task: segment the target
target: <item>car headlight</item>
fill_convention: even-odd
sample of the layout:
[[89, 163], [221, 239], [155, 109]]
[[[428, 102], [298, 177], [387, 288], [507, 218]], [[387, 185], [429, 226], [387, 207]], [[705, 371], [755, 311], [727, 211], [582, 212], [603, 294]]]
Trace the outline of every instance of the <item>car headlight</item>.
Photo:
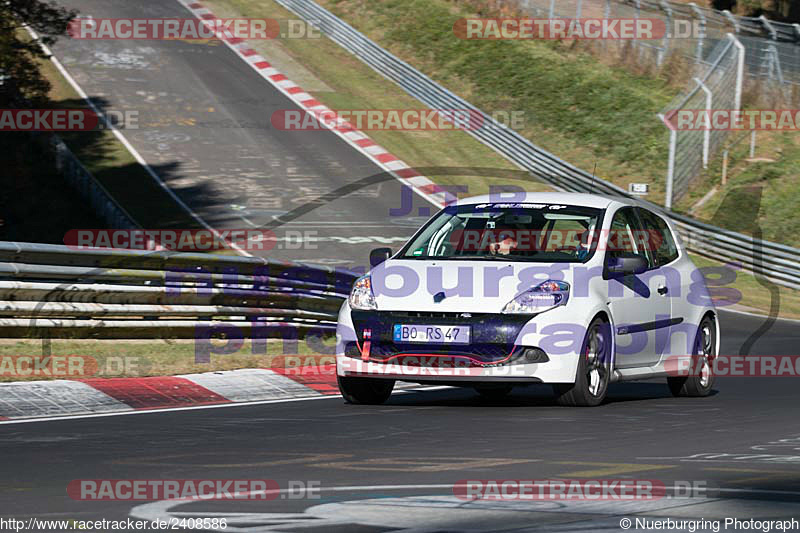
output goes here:
[[371, 279], [369, 274], [357, 279], [349, 297], [349, 304], [352, 309], [363, 310], [373, 310], [377, 309], [377, 305], [375, 299], [372, 288]]
[[536, 314], [544, 312], [567, 303], [569, 297], [570, 285], [564, 281], [552, 280], [547, 280], [532, 288], [518, 295], [505, 306], [502, 312], [506, 314]]

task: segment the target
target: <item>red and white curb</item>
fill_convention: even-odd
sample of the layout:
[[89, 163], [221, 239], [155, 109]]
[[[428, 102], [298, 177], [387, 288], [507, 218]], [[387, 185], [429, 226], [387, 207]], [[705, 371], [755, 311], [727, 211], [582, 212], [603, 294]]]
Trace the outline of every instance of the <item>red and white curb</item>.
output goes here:
[[[416, 193], [438, 207], [442, 207], [457, 198], [418, 172], [374, 141], [347, 121], [338, 118], [333, 121], [319, 121], [322, 125], [340, 137], [356, 150], [364, 155], [381, 168], [409, 187]], [[224, 35], [221, 40], [263, 78], [303, 109], [315, 113], [335, 113], [277, 70], [263, 57], [256, 52], [244, 39]], [[218, 19], [211, 11], [200, 3], [178, 0], [199, 19], [211, 21]]]
[[[248, 369], [161, 377], [116, 378], [96, 378], [76, 380], [32, 381], [0, 383], [0, 422], [42, 418], [74, 417], [143, 411], [193, 408], [259, 402], [276, 402], [339, 396], [334, 364], [293, 368]], [[395, 389], [419, 388], [417, 384], [398, 382]]]
[[0, 420], [99, 414], [141, 410], [149, 410], [316, 397], [338, 395], [334, 365], [293, 369], [251, 369], [161, 377], [123, 378], [13, 382], [0, 384]]

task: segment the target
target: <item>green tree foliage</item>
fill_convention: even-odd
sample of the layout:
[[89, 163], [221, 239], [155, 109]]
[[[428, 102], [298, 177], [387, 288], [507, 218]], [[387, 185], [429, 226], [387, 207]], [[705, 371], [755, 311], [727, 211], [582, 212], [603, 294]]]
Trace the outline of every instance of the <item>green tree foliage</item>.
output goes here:
[[26, 23], [38, 33], [45, 44], [52, 44], [58, 36], [65, 35], [70, 20], [75, 17], [75, 12], [69, 11], [54, 4], [37, 0], [0, 0], [0, 107], [17, 107], [24, 106], [26, 102], [32, 105], [45, 101], [50, 85], [40, 72], [36, 59], [43, 58], [44, 54], [36, 42], [30, 40], [23, 27]]
[[742, 15], [753, 16], [758, 16], [763, 15], [774, 20], [788, 22], [800, 22], [800, 0], [712, 0], [711, 3], [715, 9], [728, 9]]

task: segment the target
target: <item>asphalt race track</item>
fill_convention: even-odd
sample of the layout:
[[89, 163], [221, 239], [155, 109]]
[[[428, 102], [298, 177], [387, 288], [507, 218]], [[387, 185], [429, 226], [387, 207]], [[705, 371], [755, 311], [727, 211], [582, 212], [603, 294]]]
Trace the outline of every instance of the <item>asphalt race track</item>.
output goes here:
[[[346, 405], [339, 397], [278, 404], [2, 425], [0, 452], [4, 458], [0, 506], [4, 515], [75, 520], [204, 516], [227, 517], [230, 531], [523, 531], [617, 531], [622, 517], [723, 518], [797, 517], [800, 512], [800, 436], [796, 378], [719, 378], [713, 396], [703, 399], [672, 398], [663, 381], [612, 385], [608, 402], [599, 408], [564, 408], [553, 405], [547, 386], [522, 389], [503, 401], [482, 400], [470, 390], [445, 389], [396, 393], [385, 406], [375, 407]], [[321, 490], [312, 498], [260, 501], [146, 502], [74, 501], [65, 493], [69, 481], [77, 479], [273, 479], [284, 489], [291, 482], [317, 482]], [[668, 487], [689, 482], [709, 489], [692, 497], [628, 502], [465, 502], [454, 498], [452, 485], [465, 479], [566, 479], [629, 478], [663, 481]], [[779, 322], [755, 346], [753, 354], [791, 354], [798, 341], [797, 323]], [[755, 331], [762, 319], [723, 312], [723, 353], [737, 353], [749, 332]]]
[[[215, 229], [247, 229], [264, 227], [277, 217], [358, 180], [382, 174], [383, 170], [330, 131], [276, 131], [269, 119], [276, 110], [300, 109], [220, 41], [120, 40], [86, 40], [62, 38], [52, 50], [80, 86], [102, 109], [138, 112], [137, 129], [122, 130], [125, 136], [159, 176], [192, 210]], [[401, 183], [387, 174], [381, 183], [364, 187], [316, 209], [273, 231], [279, 239], [289, 236], [292, 242], [280, 241], [273, 251], [253, 254], [333, 265], [364, 266], [370, 249], [404, 242], [433, 211], [430, 203], [413, 194], [413, 205], [402, 206]], [[193, 14], [175, 0], [63, 0], [58, 3], [96, 18], [193, 18]], [[301, 247], [296, 242], [300, 233], [319, 242]], [[402, 209], [405, 215], [392, 215]]]

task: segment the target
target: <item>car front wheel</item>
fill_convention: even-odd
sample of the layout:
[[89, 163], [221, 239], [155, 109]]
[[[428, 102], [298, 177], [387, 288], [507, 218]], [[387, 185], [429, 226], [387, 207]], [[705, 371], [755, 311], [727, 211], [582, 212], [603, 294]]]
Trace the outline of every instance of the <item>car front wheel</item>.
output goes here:
[[348, 403], [374, 405], [383, 404], [391, 395], [395, 382], [394, 380], [356, 377], [347, 377], [337, 376], [338, 387], [342, 396]]
[[558, 404], [566, 406], [596, 406], [602, 403], [605, 399], [611, 375], [611, 331], [609, 323], [598, 316], [590, 325], [587, 331], [579, 361], [575, 383], [563, 385], [559, 384], [554, 386]]

